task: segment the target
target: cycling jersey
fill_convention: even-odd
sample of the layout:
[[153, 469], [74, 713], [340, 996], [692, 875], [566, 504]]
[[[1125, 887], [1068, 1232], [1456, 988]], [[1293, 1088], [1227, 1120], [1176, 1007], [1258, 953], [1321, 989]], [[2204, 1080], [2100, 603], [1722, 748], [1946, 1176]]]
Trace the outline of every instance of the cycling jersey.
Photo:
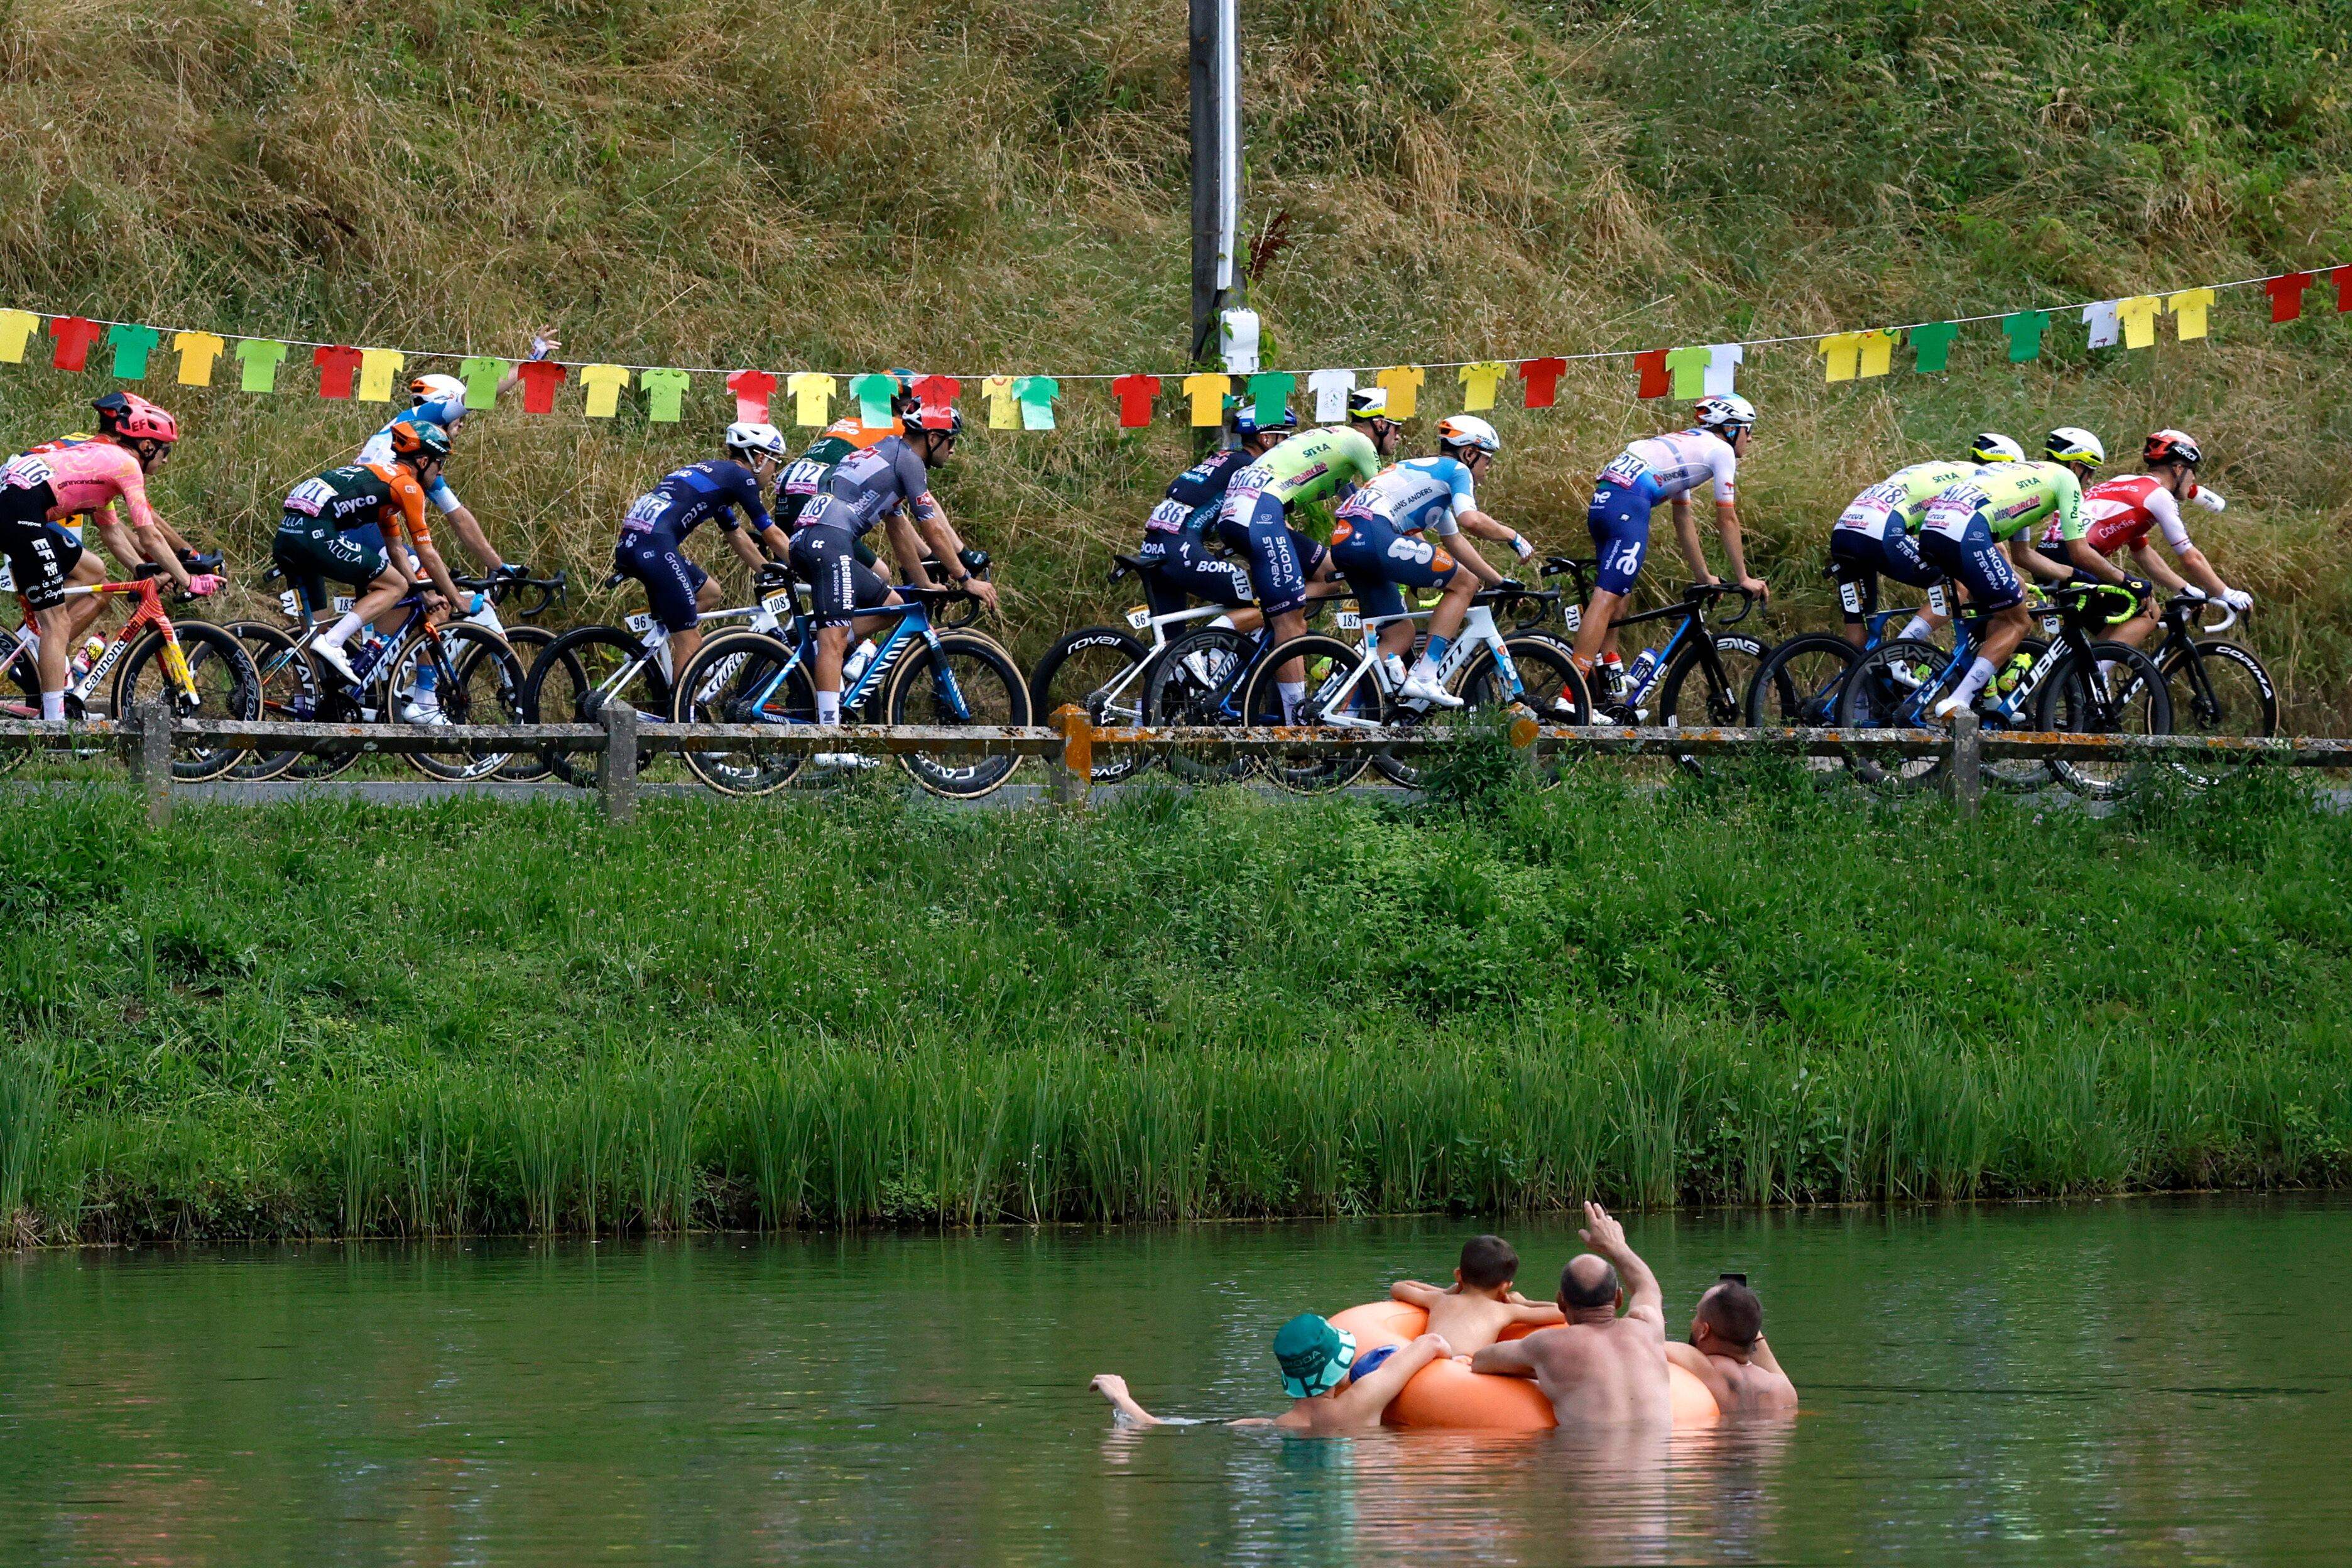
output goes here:
[[774, 514], [777, 526], [790, 528], [805, 507], [821, 493], [837, 464], [851, 452], [871, 447], [887, 437], [903, 434], [903, 422], [895, 419], [886, 426], [869, 426], [854, 416], [833, 422], [803, 453], [779, 473], [774, 492]]
[[296, 487], [286, 498], [282, 507], [288, 520], [313, 521], [339, 531], [353, 531], [379, 525], [396, 525], [416, 545], [432, 542], [425, 521], [425, 490], [408, 469], [393, 465], [354, 464], [330, 469]]
[[1146, 520], [1147, 543], [1151, 537], [1180, 533], [1199, 535], [1222, 503], [1235, 475], [1250, 466], [1254, 459], [1244, 448], [1234, 447], [1218, 451], [1190, 468], [1170, 483], [1163, 498]]
[[1921, 528], [1927, 503], [1946, 489], [1976, 475], [1979, 465], [1965, 462], [1927, 462], [1907, 466], [1858, 494], [1835, 521], [1832, 536], [1833, 544], [1840, 531], [1856, 531], [1884, 540], [1895, 531], [1916, 534]]
[[96, 513], [110, 507], [119, 496], [136, 527], [151, 527], [156, 522], [144, 489], [144, 473], [134, 453], [110, 442], [68, 438], [47, 444], [48, 450], [17, 456], [0, 470], [0, 486], [27, 489], [46, 483], [51, 495], [47, 518], [53, 522], [84, 513]]
[[1306, 430], [1289, 437], [1234, 474], [1228, 482], [1228, 509], [1238, 509], [1244, 498], [1263, 493], [1286, 507], [1299, 503], [1309, 503], [1342, 495], [1348, 487], [1370, 480], [1383, 466], [1377, 447], [1370, 437], [1351, 427], [1333, 426]]
[[1600, 475], [1593, 501], [1598, 505], [1601, 490], [1629, 489], [1654, 506], [1685, 495], [1711, 480], [1718, 504], [1733, 503], [1738, 458], [1730, 443], [1711, 433], [1694, 428], [1633, 441]]
[[715, 520], [722, 531], [732, 531], [747, 518], [756, 529], [763, 530], [772, 524], [761, 497], [759, 480], [750, 468], [729, 458], [692, 463], [673, 470], [635, 500], [621, 523], [625, 546], [649, 537], [674, 550], [704, 521]]
[[[2175, 495], [2154, 475], [2142, 474], [2115, 478], [2094, 486], [2083, 495], [2088, 522], [2082, 535], [2100, 555], [2110, 555], [2121, 549], [2144, 547], [2150, 529], [2157, 529], [2177, 554], [2192, 548]], [[2054, 521], [2041, 541], [2045, 545], [2063, 545], [2059, 525]]]
[[1421, 529], [1409, 529], [1378, 510], [1357, 506], [1368, 492], [1361, 491], [1336, 518], [1330, 551], [1332, 562], [1354, 589], [1364, 615], [1374, 619], [1397, 616], [1406, 613], [1400, 585], [1424, 588], [1445, 586], [1461, 568], [1444, 545], [1421, 537]]
[[[362, 447], [355, 462], [363, 465], [393, 466], [397, 457], [391, 437], [394, 426], [402, 423], [418, 424], [430, 423], [447, 432], [467, 412], [461, 395], [422, 402], [390, 420]], [[425, 494], [444, 515], [454, 513], [461, 504], [444, 476], [437, 475]]]
[[827, 480], [824, 492], [796, 519], [796, 529], [821, 526], [839, 528], [858, 538], [870, 530], [881, 518], [908, 504], [918, 519], [928, 520], [940, 515], [940, 508], [929, 490], [927, 465], [903, 437], [886, 437], [873, 445], [844, 456]]
[[[110, 501], [89, 513], [73, 515], [54, 521], [53, 525], [78, 544], [84, 542], [82, 538], [85, 523], [92, 519], [103, 523], [114, 521], [115, 509]], [[73, 432], [26, 449], [30, 454], [46, 454], [89, 443], [97, 438], [92, 433]]]
[[1941, 534], [1957, 540], [1968, 531], [1971, 518], [1980, 517], [1991, 539], [2001, 542], [2018, 536], [2044, 517], [2051, 518], [2059, 542], [2083, 537], [2085, 531], [2082, 488], [2072, 471], [2056, 462], [2042, 462], [1990, 464], [1939, 492], [1927, 503], [1923, 518], [1923, 535]]
[[1412, 533], [1433, 528], [1443, 537], [1459, 533], [1457, 519], [1476, 508], [1473, 478], [1467, 467], [1450, 456], [1411, 458], [1383, 469], [1346, 501], [1337, 515], [1340, 520], [1379, 518], [1399, 531]]

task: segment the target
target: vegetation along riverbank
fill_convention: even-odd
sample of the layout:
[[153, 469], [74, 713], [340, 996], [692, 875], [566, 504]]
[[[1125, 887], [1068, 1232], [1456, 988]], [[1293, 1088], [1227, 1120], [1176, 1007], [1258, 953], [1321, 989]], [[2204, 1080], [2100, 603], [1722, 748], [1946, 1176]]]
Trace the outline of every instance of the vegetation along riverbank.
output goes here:
[[1996, 798], [1976, 824], [1916, 803], [1898, 812], [1766, 763], [1649, 793], [1596, 777], [1465, 815], [1442, 806], [1145, 794], [1078, 820], [1048, 811], [948, 813], [877, 794], [759, 806], [665, 800], [604, 831], [573, 802], [187, 808], [172, 837], [151, 837], [123, 795], [17, 795], [0, 807], [0, 921], [10, 932], [0, 984], [0, 1210], [18, 1241], [1230, 1215], [1558, 1205], [1593, 1193], [1621, 1204], [1958, 1197], [2340, 1182], [2352, 1173], [2352, 952], [2343, 919], [2352, 826], [2282, 773], [2105, 818]]

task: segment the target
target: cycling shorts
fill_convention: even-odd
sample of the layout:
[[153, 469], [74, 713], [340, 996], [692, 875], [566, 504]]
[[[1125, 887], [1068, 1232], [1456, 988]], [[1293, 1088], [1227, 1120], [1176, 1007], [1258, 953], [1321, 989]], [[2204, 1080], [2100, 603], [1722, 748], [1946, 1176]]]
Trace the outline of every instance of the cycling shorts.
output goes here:
[[1605, 483], [1595, 489], [1588, 512], [1588, 525], [1599, 563], [1597, 588], [1621, 596], [1630, 594], [1640, 574], [1649, 545], [1653, 505], [1650, 486]]
[[1406, 609], [1400, 585], [1425, 588], [1446, 585], [1461, 568], [1445, 549], [1424, 539], [1421, 532], [1402, 531], [1379, 514], [1350, 512], [1337, 519], [1330, 551], [1333, 563], [1352, 586], [1366, 618], [1402, 616]]
[[1966, 587], [1972, 611], [1994, 613], [2023, 603], [2024, 589], [2012, 565], [1994, 537], [1982, 511], [1974, 512], [1958, 538], [1931, 529], [1922, 532], [1918, 542], [1925, 562]]
[[640, 582], [646, 589], [649, 610], [658, 624], [672, 633], [693, 629], [698, 623], [698, 595], [709, 574], [683, 555], [677, 542], [659, 530], [624, 534], [614, 552], [615, 570]]
[[857, 560], [856, 541], [847, 530], [829, 525], [812, 525], [796, 530], [791, 540], [790, 563], [794, 573], [811, 585], [814, 604], [813, 625], [817, 627], [848, 626], [857, 612], [874, 609], [885, 604], [891, 590], [877, 574]]
[[1232, 548], [1245, 552], [1254, 594], [1260, 609], [1270, 617], [1296, 611], [1307, 603], [1307, 582], [1322, 566], [1328, 554], [1326, 547], [1290, 526], [1283, 502], [1261, 492], [1238, 501], [1220, 518], [1220, 531]]
[[332, 604], [325, 584], [330, 580], [361, 590], [385, 572], [391, 563], [376, 525], [340, 531], [325, 519], [291, 511], [285, 513], [272, 543], [273, 561], [299, 594], [305, 609], [314, 614], [327, 609]]
[[1248, 572], [1240, 563], [1212, 556], [1199, 533], [1150, 534], [1134, 554], [1146, 564], [1140, 579], [1151, 611], [1156, 616], [1180, 613], [1196, 598], [1234, 609], [1254, 602]]
[[56, 608], [64, 602], [68, 576], [83, 554], [82, 545], [47, 519], [46, 513], [58, 504], [51, 485], [42, 482], [27, 487], [10, 486], [0, 489], [0, 554], [5, 554], [17, 591], [34, 612]]
[[1915, 587], [1932, 588], [1944, 574], [1922, 557], [1916, 540], [1899, 526], [1883, 536], [1852, 529], [1832, 530], [1830, 544], [1831, 567], [1839, 585], [1843, 617], [1848, 624], [1858, 624], [1878, 610], [1878, 577], [1883, 574]]

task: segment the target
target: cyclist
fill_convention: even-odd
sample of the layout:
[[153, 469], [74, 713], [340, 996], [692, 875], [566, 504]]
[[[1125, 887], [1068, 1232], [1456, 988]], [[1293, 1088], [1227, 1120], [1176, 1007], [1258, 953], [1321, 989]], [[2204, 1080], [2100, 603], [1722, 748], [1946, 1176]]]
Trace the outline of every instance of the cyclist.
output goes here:
[[786, 441], [777, 427], [766, 423], [737, 422], [727, 427], [723, 458], [690, 463], [672, 470], [631, 503], [614, 550], [615, 571], [642, 584], [653, 618], [668, 632], [667, 652], [672, 671], [682, 669], [699, 647], [698, 615], [718, 605], [719, 587], [705, 571], [683, 554], [682, 542], [703, 522], [715, 520], [730, 548], [744, 564], [757, 570], [767, 553], [781, 561], [788, 552], [789, 542], [769, 515], [762, 499], [786, 457]]
[[[1332, 576], [1328, 549], [1298, 530], [1290, 517], [1293, 506], [1344, 498], [1357, 486], [1371, 479], [1395, 450], [1402, 426], [1388, 416], [1386, 390], [1359, 387], [1349, 394], [1347, 426], [1313, 428], [1290, 437], [1232, 477], [1217, 520], [1221, 535], [1232, 549], [1246, 552], [1255, 597], [1277, 642], [1305, 634], [1304, 606]], [[1303, 660], [1288, 660], [1276, 676], [1286, 721], [1294, 721], [1305, 690]]]
[[2105, 457], [2095, 436], [2074, 426], [2052, 430], [2044, 444], [2048, 460], [1990, 465], [1939, 492], [1926, 506], [1919, 542], [1922, 557], [1962, 586], [1975, 613], [1990, 617], [1976, 658], [1956, 690], [1935, 705], [1935, 717], [1945, 718], [1973, 704], [2022, 639], [2032, 624], [2017, 567], [2048, 582], [2068, 583], [2077, 574], [2031, 546], [2029, 531], [2034, 523], [2050, 517], [2063, 538], [2079, 538], [2084, 530], [2082, 482]]
[[856, 613], [900, 602], [894, 591], [856, 557], [856, 543], [876, 524], [893, 513], [908, 512], [928, 535], [956, 584], [992, 609], [997, 602], [996, 589], [964, 564], [941, 508], [929, 490], [929, 471], [950, 458], [963, 425], [960, 412], [950, 408], [925, 416], [902, 436], [887, 437], [843, 458], [828, 479], [825, 491], [796, 519], [788, 553], [794, 573], [812, 585], [816, 641], [814, 691], [819, 724], [839, 723], [844, 665], [853, 621], [861, 633], [879, 628], [882, 618], [859, 618]]
[[1607, 690], [1594, 694], [1601, 701], [1622, 704], [1623, 696], [1613, 622], [1637, 580], [1649, 545], [1652, 512], [1660, 502], [1670, 502], [1677, 536], [1696, 582], [1712, 585], [1719, 581], [1708, 568], [1688, 497], [1699, 487], [1712, 482], [1718, 529], [1731, 572], [1741, 589], [1761, 596], [1769, 593], [1764, 582], [1748, 574], [1736, 508], [1737, 464], [1751, 444], [1756, 410], [1746, 398], [1729, 394], [1705, 397], [1696, 405], [1692, 427], [1632, 442], [1599, 477], [1588, 511], [1588, 523], [1599, 559], [1598, 580], [1573, 647], [1579, 670], [1589, 676], [1602, 666]]
[[[2168, 592], [2217, 598], [2241, 612], [2252, 608], [2252, 595], [2227, 585], [2189, 537], [2179, 503], [2186, 499], [2218, 513], [2227, 504], [2222, 497], [2200, 484], [2197, 476], [2202, 450], [2192, 437], [2179, 430], [2163, 429], [2147, 436], [2143, 450], [2143, 473], [2115, 478], [2093, 486], [2084, 494], [2088, 524], [2081, 538], [2063, 542], [2054, 524], [2042, 540], [2044, 549], [2063, 544], [2072, 563], [2095, 572], [2116, 551], [2128, 546], [2143, 573]], [[2138, 613], [2108, 634], [2116, 640], [2142, 647], [2159, 623], [2154, 594], [2143, 594]], [[2150, 529], [2158, 530], [2181, 563], [2182, 573], [2175, 574], [2147, 542]]]
[[[887, 373], [898, 387], [889, 401], [891, 416], [887, 424], [867, 424], [859, 412], [832, 422], [784, 471], [777, 482], [775, 513], [779, 526], [790, 532], [801, 512], [824, 490], [833, 470], [851, 452], [868, 448], [887, 437], [907, 435], [907, 420], [917, 414], [921, 405], [913, 389], [919, 373], [899, 367]], [[949, 551], [967, 574], [983, 573], [990, 562], [987, 553], [966, 547], [942, 509], [919, 531], [902, 505], [883, 519], [887, 537], [904, 579], [919, 586], [934, 586], [924, 559], [934, 549]], [[861, 535], [856, 542], [855, 558], [859, 565], [872, 568], [879, 558]]]
[[[397, 458], [392, 437], [398, 425], [435, 426], [453, 437], [467, 416], [465, 383], [453, 376], [426, 374], [410, 381], [411, 408], [385, 423], [359, 451], [356, 460], [361, 465], [388, 466]], [[427, 489], [427, 500], [448, 520], [463, 543], [485, 571], [498, 575], [520, 577], [528, 574], [524, 565], [503, 561], [471, 510], [460, 500], [442, 475]], [[510, 372], [499, 386], [500, 395], [520, 379], [519, 373]]]
[[[2005, 435], [1986, 432], [1973, 438], [1966, 460], [1910, 464], [1857, 495], [1834, 523], [1830, 541], [1830, 569], [1838, 584], [1845, 640], [1858, 649], [1867, 646], [1868, 618], [1876, 613], [1878, 579], [1883, 574], [1914, 587], [1931, 588], [1942, 581], [1943, 573], [1922, 558], [1916, 542], [1927, 503], [1942, 490], [1969, 478], [1979, 466], [2024, 460], [2023, 448]], [[1924, 608], [1904, 626], [1900, 637], [1928, 637], [1949, 618]]]
[[1146, 520], [1144, 537], [1135, 554], [1146, 563], [1140, 578], [1153, 615], [1181, 612], [1194, 595], [1242, 613], [1224, 618], [1226, 623], [1253, 630], [1257, 622], [1254, 612], [1240, 609], [1253, 600], [1249, 572], [1238, 562], [1208, 553], [1204, 531], [1216, 518], [1234, 476], [1262, 458], [1297, 427], [1296, 414], [1286, 405], [1277, 420], [1260, 425], [1253, 404], [1244, 401], [1233, 416], [1234, 444], [1197, 462], [1170, 483], [1163, 498]]
[[[438, 424], [395, 422], [391, 462], [350, 464], [323, 471], [289, 492], [272, 547], [273, 561], [298, 591], [307, 626], [331, 604], [324, 583], [330, 579], [359, 590], [352, 607], [309, 644], [312, 655], [349, 683], [362, 681], [346, 647], [349, 638], [409, 593], [415, 579], [406, 563], [411, 551], [442, 599], [456, 601], [457, 590], [424, 521], [429, 489], [450, 454], [449, 437]], [[410, 706], [412, 721], [441, 722], [428, 686]], [[427, 609], [439, 606], [428, 596]]]
[[1459, 629], [1477, 586], [1498, 586], [1504, 578], [1473, 549], [1462, 549], [1458, 561], [1448, 546], [1464, 533], [1509, 543], [1525, 562], [1535, 550], [1522, 536], [1477, 508], [1475, 489], [1499, 450], [1499, 438], [1490, 423], [1465, 413], [1439, 421], [1434, 455], [1391, 464], [1353, 494], [1336, 513], [1331, 548], [1334, 563], [1353, 588], [1367, 617], [1403, 616], [1405, 607], [1400, 585], [1444, 589], [1431, 616], [1425, 648], [1408, 674], [1401, 660], [1414, 640], [1414, 622], [1402, 618], [1390, 621], [1381, 629], [1379, 644], [1403, 697], [1454, 708], [1464, 704], [1437, 682], [1437, 667]]
[[163, 542], [145, 489], [145, 478], [165, 458], [177, 437], [176, 422], [168, 412], [143, 399], [129, 397], [102, 438], [38, 454], [18, 454], [0, 467], [0, 555], [5, 555], [20, 595], [34, 613], [40, 637], [37, 660], [44, 720], [62, 720], [70, 646], [66, 590], [85, 552], [57, 523], [82, 513], [95, 513], [120, 498], [142, 552], [164, 558], [159, 563], [183, 592], [201, 596], [215, 591], [223, 581], [215, 574], [190, 576]]

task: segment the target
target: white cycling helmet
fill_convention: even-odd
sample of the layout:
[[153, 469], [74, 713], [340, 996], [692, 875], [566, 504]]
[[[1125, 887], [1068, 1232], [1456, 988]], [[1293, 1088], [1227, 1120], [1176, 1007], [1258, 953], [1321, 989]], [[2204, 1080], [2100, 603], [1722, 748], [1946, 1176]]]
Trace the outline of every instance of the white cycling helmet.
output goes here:
[[453, 402], [460, 411], [465, 407], [466, 386], [464, 382], [456, 377], [444, 374], [434, 374], [417, 376], [409, 384], [413, 406], [430, 401]]
[[1470, 447], [1492, 455], [1499, 450], [1499, 436], [1487, 421], [1467, 414], [1459, 414], [1442, 419], [1436, 428], [1439, 446], [1448, 447]]
[[1694, 416], [1696, 426], [1702, 430], [1720, 430], [1725, 427], [1749, 428], [1756, 423], [1757, 415], [1754, 406], [1748, 400], [1735, 394], [1725, 394], [1704, 397], [1695, 405]]
[[1350, 420], [1365, 420], [1378, 418], [1389, 418], [1389, 395], [1384, 387], [1355, 387], [1349, 392], [1347, 412]]
[[2063, 463], [2085, 463], [2095, 468], [2105, 465], [2105, 456], [2103, 444], [2095, 435], [2081, 427], [2063, 426], [2052, 430], [2045, 438], [2045, 454], [2050, 460]]
[[1996, 432], [1980, 433], [1973, 438], [1968, 455], [1973, 460], [1980, 464], [2024, 461], [2025, 455], [2021, 446], [2009, 437]]
[[769, 423], [738, 422], [729, 426], [725, 437], [725, 446], [730, 451], [771, 456], [781, 461], [788, 456], [787, 443], [782, 432]]

